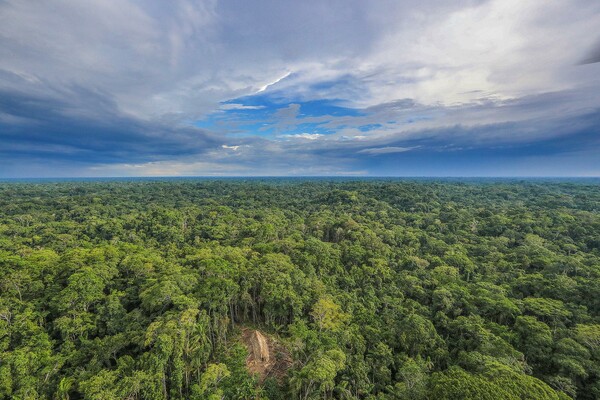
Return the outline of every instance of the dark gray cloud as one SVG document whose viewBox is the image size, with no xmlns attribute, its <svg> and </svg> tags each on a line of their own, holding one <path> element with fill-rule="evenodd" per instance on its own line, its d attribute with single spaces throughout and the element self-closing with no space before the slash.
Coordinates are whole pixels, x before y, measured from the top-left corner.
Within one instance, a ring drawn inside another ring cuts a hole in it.
<svg viewBox="0 0 600 400">
<path fill-rule="evenodd" d="M 98 93 L 92 92 L 85 88 L 71 87 L 63 90 L 68 96 L 58 98 L 39 96 L 0 89 L 0 154 L 5 162 L 14 158 L 24 158 L 31 156 L 74 161 L 91 164 L 113 162 L 140 162 L 194 154 L 198 155 L 222 144 L 222 139 L 198 128 L 186 127 L 174 127 L 156 122 L 141 120 L 121 113 L 112 100 Z"/>
<path fill-rule="evenodd" d="M 600 40 L 597 41 L 597 42 L 581 62 L 581 64 L 589 64 L 596 63 L 600 62 Z"/>
</svg>

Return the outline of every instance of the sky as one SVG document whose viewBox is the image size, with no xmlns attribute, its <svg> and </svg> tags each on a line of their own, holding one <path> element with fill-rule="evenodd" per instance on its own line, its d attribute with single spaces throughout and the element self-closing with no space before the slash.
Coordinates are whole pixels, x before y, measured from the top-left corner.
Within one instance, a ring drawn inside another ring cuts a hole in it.
<svg viewBox="0 0 600 400">
<path fill-rule="evenodd" d="M 175 0 L 171 1 L 125 0 L 0 0 L 0 178 L 52 177 L 189 176 L 600 176 L 600 0 L 256 0 Z"/>
</svg>

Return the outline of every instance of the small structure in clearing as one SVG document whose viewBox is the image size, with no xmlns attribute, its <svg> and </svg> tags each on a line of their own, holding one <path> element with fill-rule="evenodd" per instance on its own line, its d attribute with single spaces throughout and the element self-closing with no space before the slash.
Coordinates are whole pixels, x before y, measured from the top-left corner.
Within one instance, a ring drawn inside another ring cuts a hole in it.
<svg viewBox="0 0 600 400">
<path fill-rule="evenodd" d="M 242 328 L 242 334 L 241 339 L 247 349 L 249 354 L 246 360 L 246 367 L 251 374 L 257 374 L 261 382 L 270 377 L 280 380 L 285 376 L 292 363 L 291 357 L 286 349 L 272 338 L 264 335 L 261 331 L 246 328 Z"/>
</svg>

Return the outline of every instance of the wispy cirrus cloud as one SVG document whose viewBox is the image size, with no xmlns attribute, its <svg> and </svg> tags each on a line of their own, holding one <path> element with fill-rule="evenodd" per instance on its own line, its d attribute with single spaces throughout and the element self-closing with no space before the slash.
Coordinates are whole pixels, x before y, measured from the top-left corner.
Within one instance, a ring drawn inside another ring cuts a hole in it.
<svg viewBox="0 0 600 400">
<path fill-rule="evenodd" d="M 294 134 L 284 135 L 281 137 L 286 138 L 294 138 L 310 140 L 316 140 L 324 136 L 323 134 L 315 133 L 300 133 L 298 134 Z"/>
<path fill-rule="evenodd" d="M 360 153 L 374 155 L 389 154 L 402 153 L 413 150 L 419 146 L 410 147 L 390 146 L 385 146 L 387 147 L 371 148 L 363 149 L 357 152 Z"/>
</svg>

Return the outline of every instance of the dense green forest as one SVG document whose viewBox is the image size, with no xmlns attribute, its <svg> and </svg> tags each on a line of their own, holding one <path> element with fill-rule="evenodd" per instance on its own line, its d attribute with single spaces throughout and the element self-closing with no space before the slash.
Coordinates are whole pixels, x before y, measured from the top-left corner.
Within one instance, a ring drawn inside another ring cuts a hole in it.
<svg viewBox="0 0 600 400">
<path fill-rule="evenodd" d="M 347 180 L 169 180 L 155 181 L 0 183 L 0 399 L 325 399 L 600 399 L 600 185 L 596 182 Z M 242 338 L 244 329 L 261 332 L 278 349 L 271 357 L 289 359 L 275 373 L 261 377 L 248 371 L 249 350 Z"/>
</svg>

